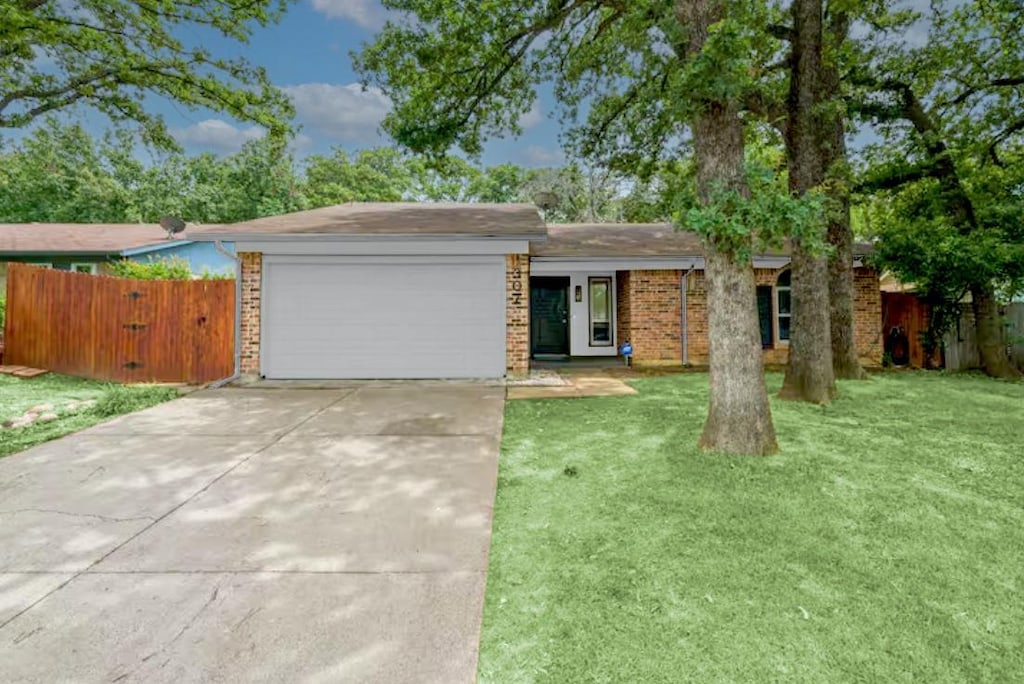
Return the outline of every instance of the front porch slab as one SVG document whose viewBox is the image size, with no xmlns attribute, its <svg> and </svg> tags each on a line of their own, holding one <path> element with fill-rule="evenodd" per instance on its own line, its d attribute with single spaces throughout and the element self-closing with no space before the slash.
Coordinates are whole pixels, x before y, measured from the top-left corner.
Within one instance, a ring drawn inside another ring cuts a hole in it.
<svg viewBox="0 0 1024 684">
<path fill-rule="evenodd" d="M 627 384 L 622 380 L 605 373 L 595 372 L 588 373 L 576 373 L 561 375 L 566 384 L 558 385 L 516 385 L 508 386 L 506 392 L 507 399 L 579 398 L 590 397 L 637 395 L 637 390 Z"/>
</svg>

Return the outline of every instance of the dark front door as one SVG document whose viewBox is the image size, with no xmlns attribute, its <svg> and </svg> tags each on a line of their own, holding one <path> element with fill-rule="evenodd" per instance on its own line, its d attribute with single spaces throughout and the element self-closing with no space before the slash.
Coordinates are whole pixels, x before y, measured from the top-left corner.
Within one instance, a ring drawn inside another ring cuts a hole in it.
<svg viewBox="0 0 1024 684">
<path fill-rule="evenodd" d="M 531 301 L 530 305 L 531 317 L 531 354 L 569 354 L 568 313 L 568 300 L 569 278 L 536 277 L 530 280 Z"/>
</svg>

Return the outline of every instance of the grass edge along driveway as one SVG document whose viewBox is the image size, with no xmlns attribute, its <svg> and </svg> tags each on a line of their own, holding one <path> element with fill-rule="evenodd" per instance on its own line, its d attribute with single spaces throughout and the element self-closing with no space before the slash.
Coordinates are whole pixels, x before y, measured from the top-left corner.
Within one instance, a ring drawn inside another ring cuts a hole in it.
<svg viewBox="0 0 1024 684">
<path fill-rule="evenodd" d="M 635 397 L 508 402 L 500 463 L 479 669 L 481 682 L 880 681 L 1022 681 L 1024 670 L 1024 385 L 939 373 L 882 374 L 866 382 L 843 382 L 839 400 L 825 408 L 772 400 L 782 454 L 764 459 L 701 454 L 695 447 L 705 414 L 707 376 L 685 375 L 637 380 Z M 777 392 L 782 376 L 769 375 L 769 390 Z"/>
<path fill-rule="evenodd" d="M 0 374 L 0 423 L 23 414 L 27 409 L 46 404 L 58 418 L 44 422 L 39 421 L 24 427 L 0 428 L 0 458 L 19 452 L 37 445 L 89 427 L 115 416 L 149 407 L 178 396 L 177 391 L 171 387 L 158 385 L 123 385 L 89 380 L 53 373 L 33 378 L 24 379 Z M 73 407 L 78 402 L 96 402 L 90 405 Z"/>
</svg>

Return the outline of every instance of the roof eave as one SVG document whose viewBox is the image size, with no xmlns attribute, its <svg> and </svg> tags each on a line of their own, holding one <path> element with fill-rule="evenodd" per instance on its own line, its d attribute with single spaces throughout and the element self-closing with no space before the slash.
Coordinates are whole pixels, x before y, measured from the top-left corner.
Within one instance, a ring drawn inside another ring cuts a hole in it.
<svg viewBox="0 0 1024 684">
<path fill-rule="evenodd" d="M 121 250 L 84 250 L 66 251 L 44 250 L 10 250 L 0 249 L 0 258 L 11 257 L 26 258 L 65 257 L 114 257 L 123 255 Z"/>
<path fill-rule="evenodd" d="M 235 232 L 205 233 L 190 234 L 187 239 L 194 242 L 260 242 L 303 241 L 315 242 L 320 241 L 350 241 L 355 242 L 387 240 L 392 241 L 415 241 L 472 240 L 476 239 L 489 240 L 523 240 L 536 242 L 548 240 L 546 233 L 518 233 L 512 234 L 490 233 L 352 233 L 320 233 L 286 232 L 273 233 L 263 232 L 254 233 Z"/>
</svg>

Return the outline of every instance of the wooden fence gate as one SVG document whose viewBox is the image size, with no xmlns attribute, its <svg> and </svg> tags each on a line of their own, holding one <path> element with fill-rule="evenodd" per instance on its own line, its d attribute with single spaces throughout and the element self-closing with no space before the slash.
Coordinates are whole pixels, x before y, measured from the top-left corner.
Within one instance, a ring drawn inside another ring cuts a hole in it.
<svg viewBox="0 0 1024 684">
<path fill-rule="evenodd" d="M 230 376 L 234 369 L 234 338 L 235 284 L 233 280 L 143 281 L 52 270 L 13 262 L 8 267 L 4 364 L 31 366 L 82 377 L 122 382 L 180 382 L 199 384 Z"/>
</svg>

